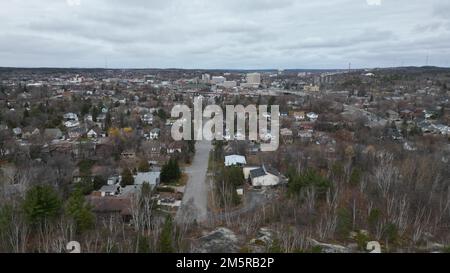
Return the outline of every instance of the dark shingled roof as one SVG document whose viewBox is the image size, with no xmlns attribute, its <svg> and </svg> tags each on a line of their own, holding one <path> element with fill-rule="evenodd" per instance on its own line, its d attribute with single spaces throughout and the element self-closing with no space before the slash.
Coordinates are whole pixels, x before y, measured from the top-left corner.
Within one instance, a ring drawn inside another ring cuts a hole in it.
<svg viewBox="0 0 450 273">
<path fill-rule="evenodd" d="M 253 178 L 264 176 L 266 175 L 266 173 L 264 169 L 263 168 L 260 168 L 252 170 L 250 172 L 250 177 Z"/>
<path fill-rule="evenodd" d="M 275 168 L 269 167 L 265 167 L 266 171 L 267 172 L 271 174 L 276 176 L 280 176 L 280 173 Z"/>
<path fill-rule="evenodd" d="M 87 200 L 92 207 L 92 211 L 99 213 L 107 213 L 118 212 L 124 215 L 131 215 L 131 198 L 105 197 L 100 197 L 88 196 Z"/>
</svg>

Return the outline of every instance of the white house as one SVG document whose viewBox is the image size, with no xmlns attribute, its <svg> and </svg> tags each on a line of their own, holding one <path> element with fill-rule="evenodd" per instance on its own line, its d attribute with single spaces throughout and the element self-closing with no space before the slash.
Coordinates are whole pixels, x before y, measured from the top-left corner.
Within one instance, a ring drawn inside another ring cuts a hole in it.
<svg viewBox="0 0 450 273">
<path fill-rule="evenodd" d="M 121 176 L 113 176 L 109 177 L 107 181 L 107 185 L 115 185 L 120 183 L 121 181 Z"/>
<path fill-rule="evenodd" d="M 149 125 L 152 125 L 153 124 L 153 120 L 154 118 L 152 114 L 146 114 L 141 117 L 141 118 L 143 122 Z"/>
<path fill-rule="evenodd" d="M 21 137 L 22 135 L 22 129 L 20 128 L 15 128 L 14 127 L 13 132 L 16 137 Z"/>
<path fill-rule="evenodd" d="M 250 179 L 252 186 L 259 187 L 267 187 L 279 185 L 281 182 L 281 176 L 278 171 L 275 170 L 271 168 L 267 168 L 263 165 L 262 167 L 248 167 L 243 169 L 245 179 L 248 180 Z"/>
<path fill-rule="evenodd" d="M 87 137 L 90 138 L 97 138 L 98 136 L 98 134 L 92 129 L 87 133 Z"/>
<path fill-rule="evenodd" d="M 230 156 L 225 156 L 225 166 L 229 167 L 230 166 L 242 166 L 247 164 L 245 156 L 237 155 L 228 155 Z"/>
<path fill-rule="evenodd" d="M 114 196 L 118 194 L 119 192 L 119 185 L 105 185 L 98 191 L 101 193 L 101 197 L 112 196 Z"/>
<path fill-rule="evenodd" d="M 63 115 L 64 120 L 67 121 L 78 121 L 78 117 L 77 114 L 73 113 L 67 113 Z"/>
<path fill-rule="evenodd" d="M 158 128 L 154 128 L 156 129 L 152 129 L 149 134 L 149 138 L 152 140 L 156 140 L 158 139 L 160 135 L 160 131 L 162 131 Z"/>
<path fill-rule="evenodd" d="M 70 128 L 74 128 L 79 126 L 81 124 L 77 121 L 71 120 L 64 122 L 65 127 Z"/>
<path fill-rule="evenodd" d="M 319 115 L 313 112 L 311 112 L 307 114 L 308 119 L 311 119 L 309 120 L 314 121 L 318 119 Z"/>
</svg>

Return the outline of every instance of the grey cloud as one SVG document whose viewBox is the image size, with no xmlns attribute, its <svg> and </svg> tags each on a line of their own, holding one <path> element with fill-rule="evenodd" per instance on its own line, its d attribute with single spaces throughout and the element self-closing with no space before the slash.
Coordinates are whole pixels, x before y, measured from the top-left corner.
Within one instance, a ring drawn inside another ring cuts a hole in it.
<svg viewBox="0 0 450 273">
<path fill-rule="evenodd" d="M 0 66 L 79 66 L 96 67 L 103 66 L 106 56 L 111 66 L 122 67 L 244 68 L 307 68 L 346 67 L 349 61 L 360 67 L 392 65 L 392 59 L 405 60 L 411 65 L 423 65 L 423 56 L 430 54 L 430 60 L 437 60 L 435 64 L 439 66 L 449 53 L 450 35 L 450 4 L 443 0 L 422 1 L 418 0 L 384 0 L 381 6 L 368 6 L 365 0 L 307 0 L 189 0 L 81 0 L 81 6 L 68 6 L 65 0 L 12 0 L 0 2 Z"/>
</svg>

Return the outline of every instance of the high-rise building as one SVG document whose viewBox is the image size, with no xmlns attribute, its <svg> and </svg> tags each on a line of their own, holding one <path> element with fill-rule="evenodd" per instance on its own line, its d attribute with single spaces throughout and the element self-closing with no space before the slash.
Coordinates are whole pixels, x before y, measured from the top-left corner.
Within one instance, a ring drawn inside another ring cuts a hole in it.
<svg viewBox="0 0 450 273">
<path fill-rule="evenodd" d="M 248 73 L 247 76 L 247 83 L 250 84 L 259 86 L 261 83 L 261 74 L 259 73 Z"/>
<path fill-rule="evenodd" d="M 210 83 L 211 79 L 211 76 L 208 74 L 203 74 L 201 80 L 202 78 L 202 82 L 205 83 Z"/>
<path fill-rule="evenodd" d="M 226 80 L 226 78 L 222 76 L 213 76 L 211 81 L 212 81 L 213 84 L 223 84 Z"/>
</svg>

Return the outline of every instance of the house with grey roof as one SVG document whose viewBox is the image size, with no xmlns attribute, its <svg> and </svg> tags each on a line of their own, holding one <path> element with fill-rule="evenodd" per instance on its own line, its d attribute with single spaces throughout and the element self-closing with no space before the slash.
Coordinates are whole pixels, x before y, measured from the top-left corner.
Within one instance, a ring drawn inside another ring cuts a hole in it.
<svg viewBox="0 0 450 273">
<path fill-rule="evenodd" d="M 254 187 L 265 187 L 276 186 L 282 183 L 284 180 L 282 176 L 276 169 L 263 165 L 260 167 L 243 167 L 244 179 L 249 180 Z"/>
<path fill-rule="evenodd" d="M 227 155 L 229 156 L 225 156 L 225 166 L 229 167 L 232 166 L 241 166 L 246 165 L 246 160 L 245 156 L 237 155 Z"/>
<path fill-rule="evenodd" d="M 145 183 L 149 184 L 152 188 L 156 187 L 160 182 L 160 172 L 156 172 L 155 171 L 151 172 L 138 172 L 137 175 L 134 176 L 134 184 L 137 185 L 142 185 Z"/>
<path fill-rule="evenodd" d="M 102 187 L 99 191 L 101 195 L 101 197 L 110 196 L 114 196 L 118 194 L 119 192 L 119 185 L 104 185 L 106 186 L 102 186 Z"/>
<path fill-rule="evenodd" d="M 53 129 L 45 129 L 44 132 L 44 138 L 51 140 L 61 139 L 63 138 L 63 134 L 61 130 L 57 128 Z"/>
</svg>

